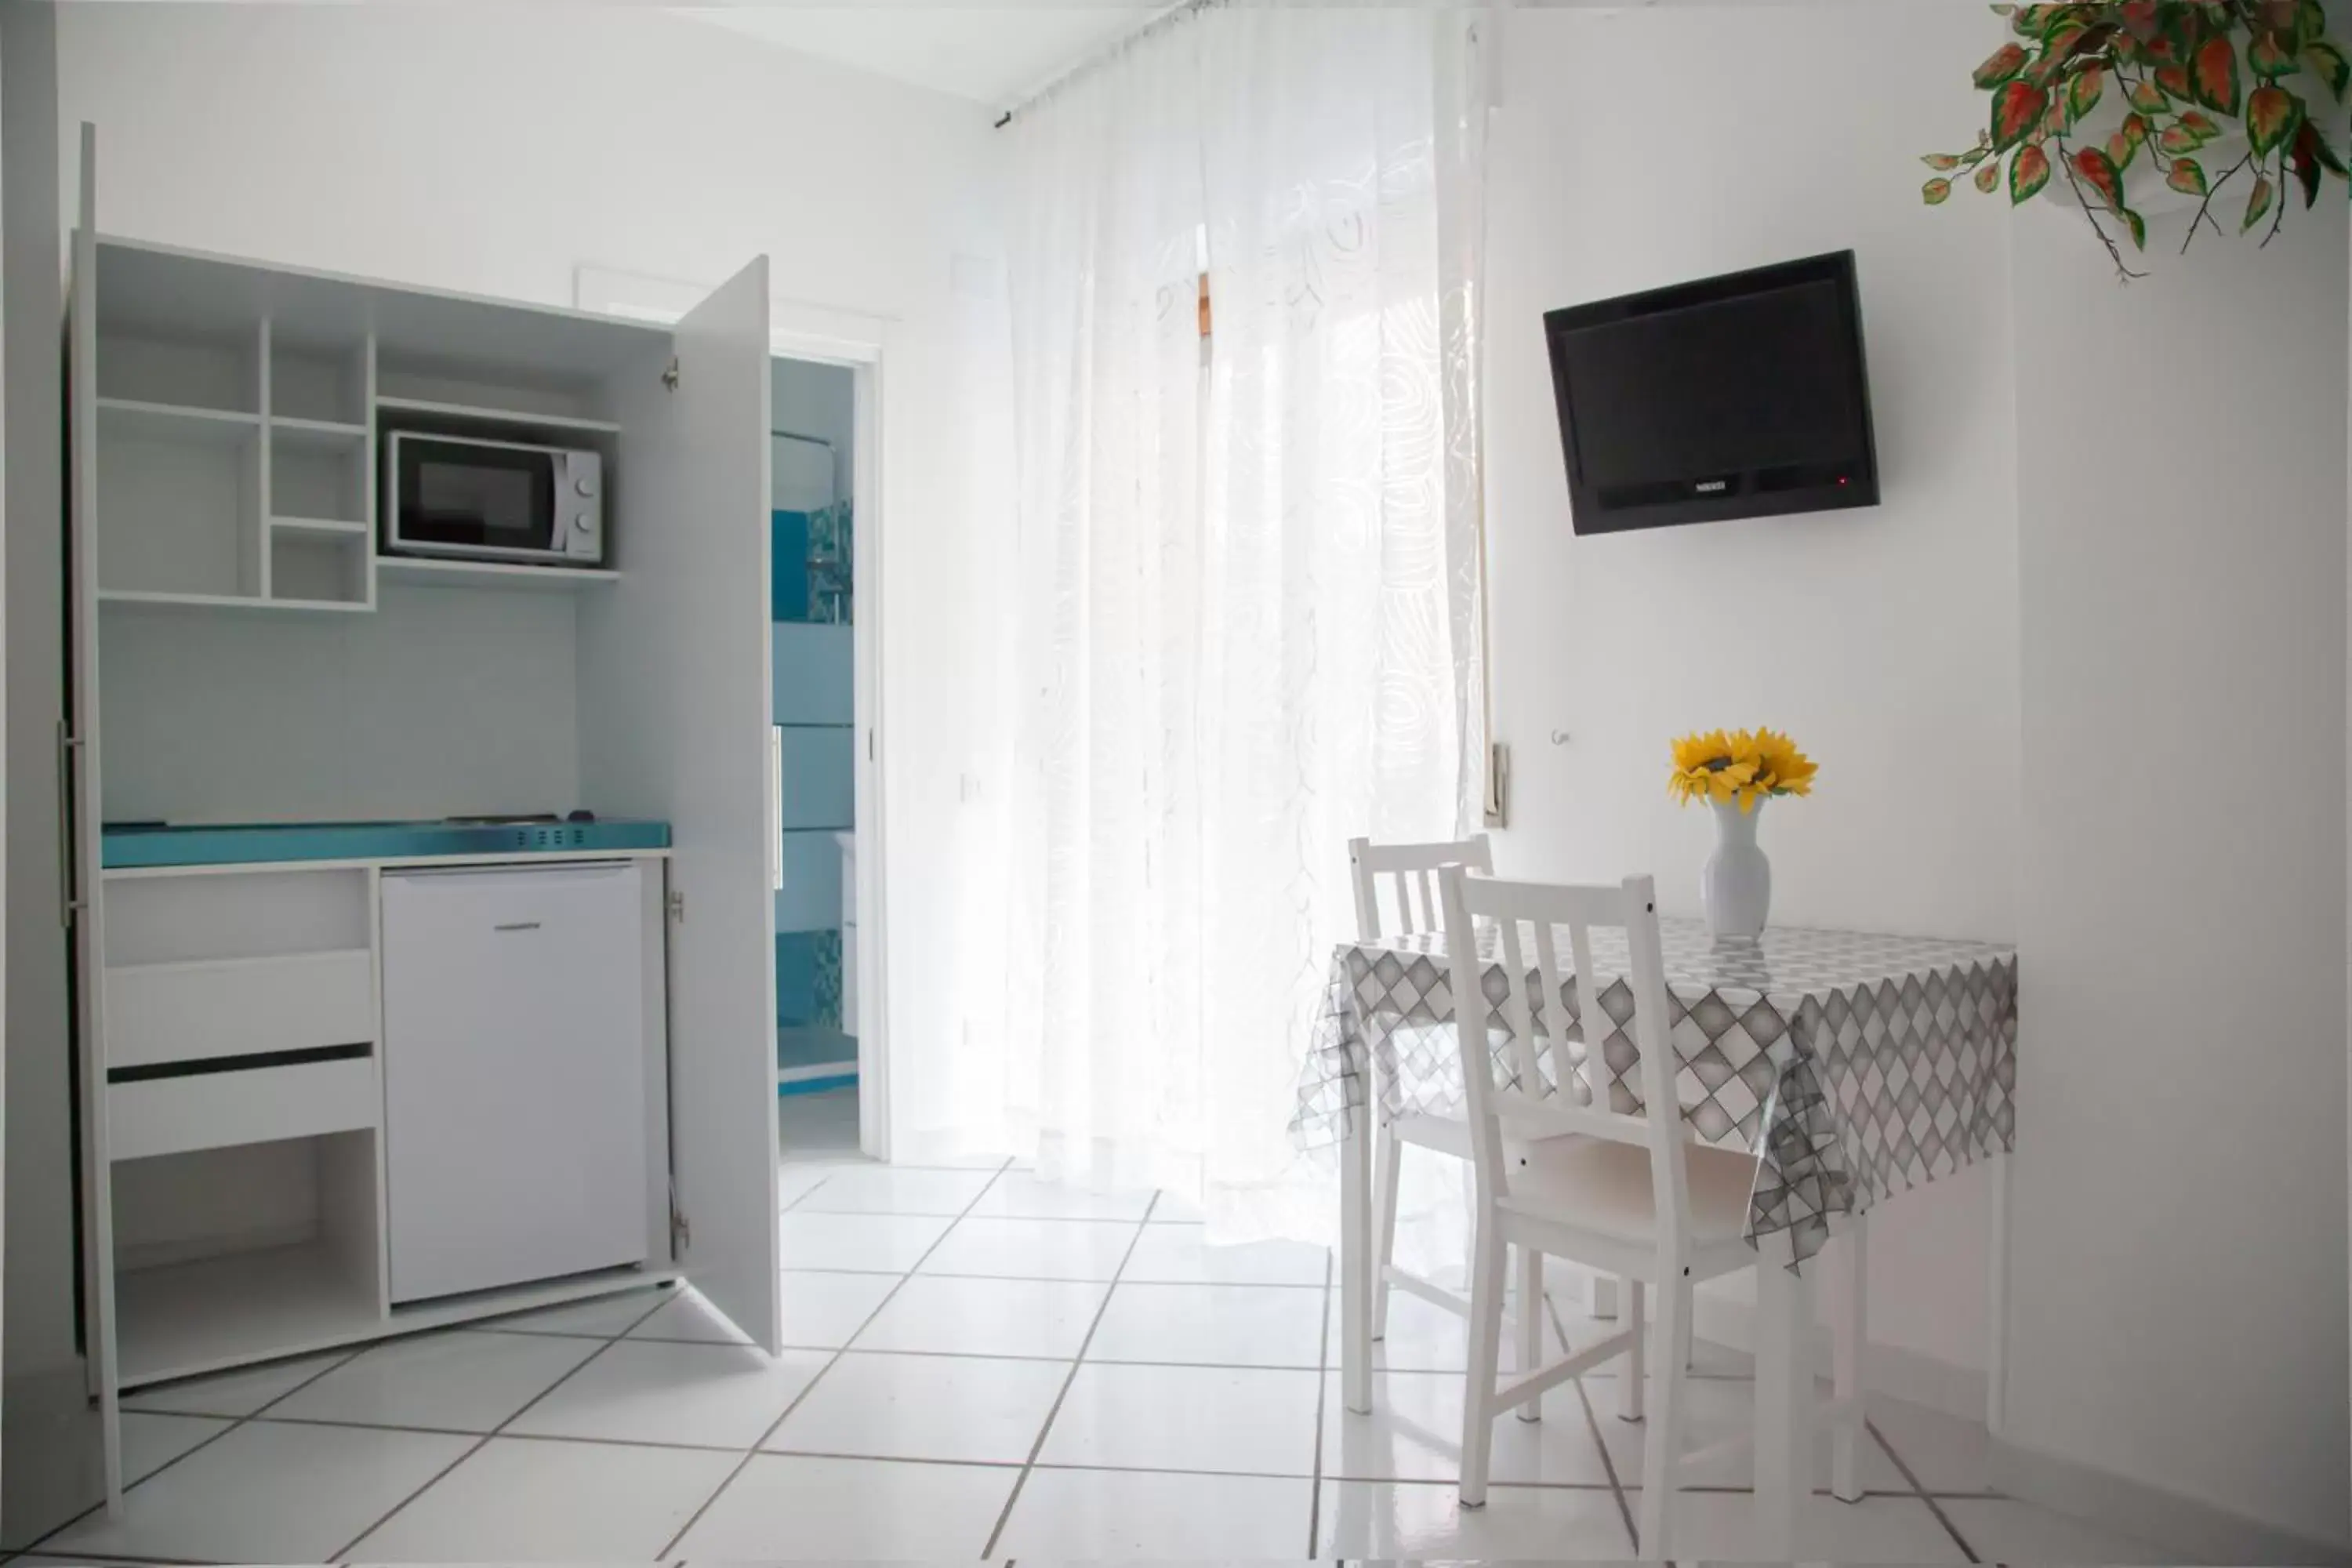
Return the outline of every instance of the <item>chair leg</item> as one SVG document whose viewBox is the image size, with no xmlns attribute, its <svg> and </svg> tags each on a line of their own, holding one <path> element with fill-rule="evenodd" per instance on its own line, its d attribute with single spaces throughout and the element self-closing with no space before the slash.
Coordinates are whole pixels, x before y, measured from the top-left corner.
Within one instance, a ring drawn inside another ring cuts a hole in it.
<svg viewBox="0 0 2352 1568">
<path fill-rule="evenodd" d="M 1375 1342 L 1385 1337 L 1391 1292 L 1388 1271 L 1393 1261 L 1403 1142 L 1385 1124 L 1379 1131 L 1375 1157 L 1376 1189 L 1374 1224 L 1377 1228 L 1377 1250 L 1374 1267 L 1370 1336 Z"/>
<path fill-rule="evenodd" d="M 1637 1552 L 1642 1560 L 1664 1561 L 1669 1551 L 1669 1523 L 1680 1470 L 1686 1370 L 1669 1355 L 1663 1360 L 1645 1437 Z M 1679 1330 L 1691 1312 L 1691 1287 L 1679 1278 L 1663 1282 L 1659 1290 L 1659 1341 L 1669 1346 L 1678 1342 Z"/>
<path fill-rule="evenodd" d="M 1618 1283 L 1619 1321 L 1622 1330 L 1633 1336 L 1619 1373 L 1619 1417 L 1628 1421 L 1641 1421 L 1644 1415 L 1645 1349 L 1649 1330 L 1646 1321 L 1646 1289 L 1643 1281 L 1622 1278 Z"/>
<path fill-rule="evenodd" d="M 1523 1376 L 1543 1366 L 1543 1254 L 1535 1247 L 1523 1246 L 1519 1248 L 1518 1304 L 1516 1371 Z M 1540 1394 L 1536 1394 L 1517 1407 L 1517 1418 L 1527 1423 L 1541 1420 Z"/>
<path fill-rule="evenodd" d="M 1863 1431 L 1862 1360 L 1867 1342 L 1867 1274 L 1866 1218 L 1856 1217 L 1847 1237 L 1845 1272 L 1842 1279 L 1842 1306 L 1836 1316 L 1832 1373 L 1833 1393 L 1843 1410 L 1832 1436 L 1831 1490 L 1841 1501 L 1856 1502 L 1863 1497 L 1859 1458 Z"/>
<path fill-rule="evenodd" d="M 1480 1214 L 1473 1269 L 1468 1359 L 1465 1394 L 1459 1500 L 1463 1507 L 1479 1507 L 1485 1504 L 1496 1409 L 1494 1400 L 1499 1365 L 1507 1247 L 1499 1235 L 1496 1215 L 1490 1211 Z"/>
</svg>

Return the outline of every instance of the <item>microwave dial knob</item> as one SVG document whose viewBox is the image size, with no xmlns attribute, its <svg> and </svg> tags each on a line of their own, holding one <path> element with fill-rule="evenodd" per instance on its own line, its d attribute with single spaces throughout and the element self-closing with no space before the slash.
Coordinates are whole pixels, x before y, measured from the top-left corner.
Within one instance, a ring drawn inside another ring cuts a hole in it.
<svg viewBox="0 0 2352 1568">
<path fill-rule="evenodd" d="M 576 493 L 583 498 L 594 495 L 594 484 L 590 479 L 583 477 L 577 479 L 574 486 Z"/>
<path fill-rule="evenodd" d="M 585 512 L 573 517 L 572 525 L 575 531 L 583 534 L 590 532 L 593 526 L 591 518 Z"/>
</svg>

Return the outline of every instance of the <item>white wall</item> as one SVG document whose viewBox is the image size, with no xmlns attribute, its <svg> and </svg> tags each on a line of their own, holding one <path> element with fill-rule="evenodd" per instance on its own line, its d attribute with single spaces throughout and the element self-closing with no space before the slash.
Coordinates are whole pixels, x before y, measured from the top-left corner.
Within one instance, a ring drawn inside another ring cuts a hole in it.
<svg viewBox="0 0 2352 1568">
<path fill-rule="evenodd" d="M 1981 110 L 1965 67 L 1990 49 L 1982 8 L 1816 6 L 1742 13 L 1513 11 L 1504 17 L 1502 95 L 1490 145 L 1487 443 L 1496 736 L 1513 748 L 1512 812 L 1497 857 L 1511 872 L 1602 878 L 1654 870 L 1667 911 L 1696 915 L 1699 868 L 1712 844 L 1712 823 L 1670 804 L 1664 787 L 1669 739 L 1690 729 L 1768 723 L 1790 731 L 1822 765 L 1815 796 L 1768 807 L 1761 835 L 1774 863 L 1776 921 L 1993 938 L 2014 935 L 2018 795 L 2017 552 L 2004 213 L 1990 203 L 1923 210 L 1916 153 L 1969 140 Z M 1545 309 L 1847 247 L 1857 251 L 1884 498 L 1878 509 L 1580 539 L 1573 537 L 1541 320 Z M 1873 1335 L 1948 1367 L 1981 1369 L 1986 1334 L 1980 1180 L 1966 1173 L 1901 1198 L 1873 1238 Z M 1958 68 L 1885 68 L 1894 55 Z"/>
<path fill-rule="evenodd" d="M 940 1000 L 957 994 L 935 966 L 954 960 L 940 886 L 953 885 L 956 823 L 987 716 L 980 662 L 957 657 L 987 611 L 965 587 L 983 576 L 967 542 L 992 535 L 972 518 L 1001 489 L 971 476 L 1009 443 L 990 432 L 1003 404 L 974 395 L 994 373 L 972 367 L 965 350 L 1002 348 L 984 322 L 1003 307 L 997 195 L 1002 150 L 981 107 L 762 47 L 696 22 L 621 8 L 274 6 L 199 4 L 75 4 L 59 19 L 60 119 L 100 123 L 102 226 L 109 231 L 281 261 L 540 301 L 571 303 L 577 265 L 715 284 L 765 250 L 779 297 L 888 320 L 884 376 L 887 616 L 883 653 L 892 947 L 908 955 L 891 977 L 893 1030 L 953 1034 Z"/>
<path fill-rule="evenodd" d="M 2326 211 L 2294 215 L 2267 250 L 2209 234 L 2179 258 L 2178 216 L 2152 234 L 2153 276 L 2122 290 L 2077 220 L 2039 210 L 2013 224 L 2016 300 L 2025 819 L 2020 901 L 2021 1052 L 2012 1257 L 2011 1438 L 2024 1447 L 2064 1456 L 2319 1538 L 2352 1544 L 2347 1514 L 2346 1062 L 2345 761 L 2347 275 L 2346 226 Z M 2182 413 L 2152 424 L 2148 408 L 2177 398 Z"/>
</svg>

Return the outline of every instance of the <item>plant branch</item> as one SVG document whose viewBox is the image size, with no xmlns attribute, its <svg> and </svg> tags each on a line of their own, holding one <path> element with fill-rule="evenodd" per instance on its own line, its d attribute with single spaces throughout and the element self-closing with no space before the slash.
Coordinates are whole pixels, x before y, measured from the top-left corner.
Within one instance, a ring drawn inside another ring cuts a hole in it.
<svg viewBox="0 0 2352 1568">
<path fill-rule="evenodd" d="M 2189 225 L 2180 251 L 2184 255 L 2196 236 L 2200 222 L 2210 223 L 2218 234 L 2224 233 L 2218 222 L 2210 216 L 2210 208 L 2214 198 L 2228 181 L 2252 161 L 2251 148 L 2239 161 L 2210 182 L 2201 202 Z"/>
<path fill-rule="evenodd" d="M 2061 135 L 2053 138 L 2059 150 L 2058 164 L 2064 172 L 2079 205 L 2095 233 L 2106 249 L 2121 280 L 2127 281 L 2146 276 L 2131 269 L 2126 263 L 2118 245 L 2099 222 L 2066 148 L 2064 138 Z"/>
</svg>

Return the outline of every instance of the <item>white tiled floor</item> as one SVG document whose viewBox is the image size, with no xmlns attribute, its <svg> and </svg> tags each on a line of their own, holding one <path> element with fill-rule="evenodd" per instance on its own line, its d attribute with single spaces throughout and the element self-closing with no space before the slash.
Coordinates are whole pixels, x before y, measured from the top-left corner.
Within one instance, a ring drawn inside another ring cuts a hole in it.
<svg viewBox="0 0 2352 1568">
<path fill-rule="evenodd" d="M 1372 1415 L 1341 1407 L 1328 1258 L 1314 1247 L 1206 1248 L 1196 1222 L 1171 1203 L 1066 1192 L 1010 1171 L 877 1169 L 832 1156 L 788 1166 L 783 1293 L 788 1351 L 773 1362 L 747 1347 L 691 1293 L 650 1291 L 142 1394 L 124 1429 L 132 1485 L 121 1520 L 90 1515 L 37 1546 L 35 1557 L 289 1562 L 938 1558 L 1629 1557 L 1641 1426 L 1616 1419 L 1613 1377 L 1597 1374 L 1547 1394 L 1541 1423 L 1499 1422 L 1488 1506 L 1465 1513 L 1454 1499 L 1463 1341 L 1460 1322 L 1411 1297 L 1396 1298 Z M 1982 1429 L 1928 1411 L 1875 1403 L 1863 1504 L 1815 1498 L 1803 1521 L 1808 1555 L 1872 1561 L 2153 1561 L 2163 1554 L 1986 1491 Z M 1678 1502 L 1679 1545 L 1696 1555 L 1747 1556 L 1747 1469 L 1737 1461 Z M 1734 1358 L 1705 1345 L 1694 1404 L 1702 1435 L 1744 1421 L 1751 1392 Z M 1564 1300 L 1552 1302 L 1548 1337 L 1580 1341 L 1588 1325 Z"/>
</svg>

